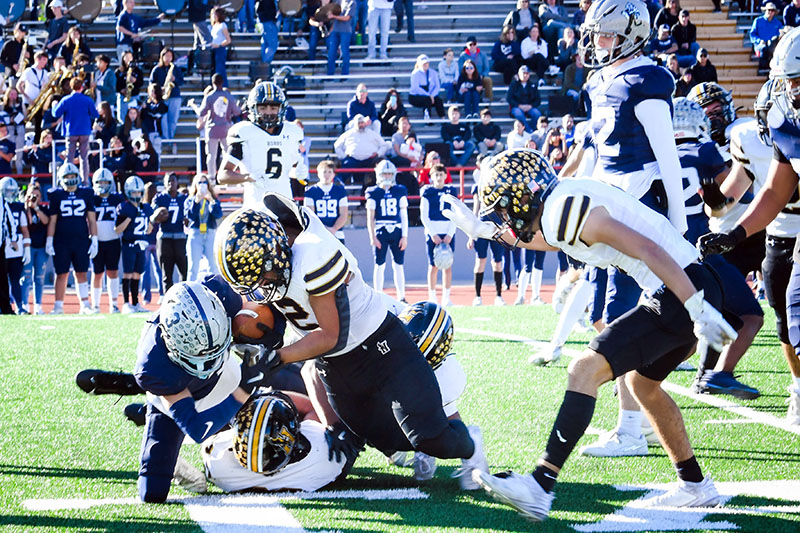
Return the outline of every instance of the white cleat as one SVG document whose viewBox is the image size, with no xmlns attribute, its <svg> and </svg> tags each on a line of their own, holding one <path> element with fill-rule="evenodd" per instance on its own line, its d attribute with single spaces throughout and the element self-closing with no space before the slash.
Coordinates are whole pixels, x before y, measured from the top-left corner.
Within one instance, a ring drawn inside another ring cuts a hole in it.
<svg viewBox="0 0 800 533">
<path fill-rule="evenodd" d="M 675 370 L 682 371 L 691 371 L 695 370 L 695 368 L 690 362 L 689 364 L 688 360 L 680 363 L 675 369 Z"/>
<path fill-rule="evenodd" d="M 720 497 L 711 478 L 707 477 L 700 482 L 688 482 L 679 480 L 677 487 L 662 495 L 646 499 L 641 502 L 643 507 L 714 507 L 719 505 L 720 501 Z"/>
<path fill-rule="evenodd" d="M 525 301 L 525 299 L 524 294 L 519 294 L 516 298 L 514 302 L 514 305 L 524 305 Z"/>
<path fill-rule="evenodd" d="M 412 466 L 412 460 L 409 456 L 408 452 L 404 451 L 398 451 L 386 458 L 388 464 L 391 464 L 400 467 L 408 467 Z"/>
<path fill-rule="evenodd" d="M 552 299 L 552 306 L 556 313 L 560 314 L 566 302 L 568 296 L 576 282 L 569 282 L 568 277 L 562 276 L 556 285 Z"/>
<path fill-rule="evenodd" d="M 562 352 L 562 346 L 549 346 L 533 354 L 528 359 L 528 363 L 539 366 L 544 366 L 551 363 L 556 362 L 561 358 Z"/>
<path fill-rule="evenodd" d="M 508 472 L 492 475 L 486 472 L 475 471 L 472 478 L 489 494 L 496 500 L 513 508 L 526 519 L 536 522 L 544 521 L 548 516 L 555 494 L 546 492 L 531 475 L 520 475 L 513 472 Z"/>
<path fill-rule="evenodd" d="M 60 315 L 64 314 L 63 308 L 55 308 L 48 314 L 55 315 Z"/>
<path fill-rule="evenodd" d="M 120 313 L 120 309 L 115 305 L 111 305 L 110 307 L 109 305 L 109 314 L 118 314 Z"/>
<path fill-rule="evenodd" d="M 130 314 L 135 313 L 135 308 L 128 303 L 126 301 L 123 306 L 122 310 L 122 314 Z"/>
<path fill-rule="evenodd" d="M 45 314 L 43 308 L 44 307 L 40 304 L 34 304 L 34 315 L 41 315 Z"/>
<path fill-rule="evenodd" d="M 187 462 L 186 460 L 179 456 L 175 468 L 173 476 L 173 480 L 178 483 L 181 487 L 190 492 L 202 494 L 207 493 L 207 482 L 204 473 Z"/>
<path fill-rule="evenodd" d="M 443 298 L 441 303 L 442 307 L 452 307 L 453 305 L 452 301 L 448 298 L 445 299 Z"/>
<path fill-rule="evenodd" d="M 788 389 L 790 395 L 788 399 L 789 406 L 787 413 L 787 419 L 790 425 L 800 425 L 800 388 L 791 385 Z"/>
<path fill-rule="evenodd" d="M 436 469 L 436 458 L 428 455 L 422 452 L 416 451 L 413 456 L 414 478 L 418 481 L 427 481 L 433 479 Z"/>
<path fill-rule="evenodd" d="M 538 296 L 530 301 L 531 305 L 546 305 L 546 302 L 539 297 Z"/>
<path fill-rule="evenodd" d="M 502 297 L 500 296 L 495 296 L 494 303 L 495 306 L 505 306 L 506 304 Z"/>
<path fill-rule="evenodd" d="M 472 306 L 480 306 L 482 305 L 482 301 L 480 296 L 476 296 L 473 300 L 472 302 Z"/>
<path fill-rule="evenodd" d="M 642 433 L 649 447 L 650 446 L 660 446 L 661 444 L 659 439 L 653 427 L 648 424 L 646 426 L 643 422 L 642 427 Z"/>
<path fill-rule="evenodd" d="M 141 303 L 137 303 L 137 305 L 133 307 L 133 312 L 138 313 L 147 313 L 150 311 Z"/>
<path fill-rule="evenodd" d="M 99 310 L 95 308 L 88 306 L 82 306 L 80 310 L 80 314 L 87 315 L 93 315 L 99 313 Z"/>
<path fill-rule="evenodd" d="M 483 442 L 481 430 L 478 426 L 470 425 L 468 430 L 475 447 L 473 455 L 468 459 L 462 459 L 462 466 L 453 473 L 452 477 L 459 479 L 459 483 L 462 490 L 478 490 L 480 487 L 474 476 L 473 472 L 481 472 L 488 473 L 488 464 L 483 449 Z"/>
<path fill-rule="evenodd" d="M 592 444 L 586 445 L 580 448 L 579 453 L 583 455 L 595 457 L 612 457 L 635 456 L 643 456 L 648 454 L 647 441 L 643 435 L 636 437 L 623 433 L 618 433 L 615 429 L 600 436 L 599 440 Z"/>
</svg>

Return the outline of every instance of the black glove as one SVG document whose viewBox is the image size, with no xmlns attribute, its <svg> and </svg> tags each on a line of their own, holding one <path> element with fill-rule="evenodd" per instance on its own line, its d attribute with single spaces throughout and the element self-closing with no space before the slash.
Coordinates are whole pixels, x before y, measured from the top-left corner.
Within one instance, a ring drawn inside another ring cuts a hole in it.
<svg viewBox="0 0 800 533">
<path fill-rule="evenodd" d="M 724 254 L 735 248 L 741 242 L 746 239 L 746 231 L 742 227 L 737 225 L 730 233 L 709 233 L 704 235 L 699 238 L 696 245 L 702 256 L 706 257 L 710 255 Z"/>
<path fill-rule="evenodd" d="M 264 324 L 259 322 L 255 325 L 262 333 L 261 337 L 255 338 L 246 336 L 241 334 L 237 334 L 236 339 L 242 343 L 253 345 L 260 345 L 265 347 L 268 349 L 277 349 L 283 346 L 283 330 L 279 331 L 270 328 Z"/>
<path fill-rule="evenodd" d="M 704 203 L 714 210 L 718 210 L 734 202 L 734 198 L 727 197 L 722 193 L 717 182 L 713 180 L 706 180 L 701 182 L 701 187 L 703 192 L 702 197 Z"/>
<path fill-rule="evenodd" d="M 252 393 L 253 390 L 269 381 L 273 374 L 282 366 L 282 362 L 278 353 L 276 350 L 254 345 L 244 344 L 237 344 L 232 347 L 232 351 L 238 355 L 243 361 L 241 365 L 241 377 L 239 386 L 248 393 Z"/>
<path fill-rule="evenodd" d="M 342 461 L 343 455 L 345 462 L 353 462 L 363 448 L 363 442 L 354 434 L 340 421 L 332 425 L 327 427 L 325 433 L 325 438 L 328 445 L 328 452 L 329 460 Z"/>
</svg>

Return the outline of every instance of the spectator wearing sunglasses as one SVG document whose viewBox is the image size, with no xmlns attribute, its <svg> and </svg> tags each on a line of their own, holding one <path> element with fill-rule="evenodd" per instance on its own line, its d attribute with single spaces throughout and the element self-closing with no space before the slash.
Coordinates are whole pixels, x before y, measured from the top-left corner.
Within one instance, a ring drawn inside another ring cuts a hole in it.
<svg viewBox="0 0 800 533">
<path fill-rule="evenodd" d="M 717 82 L 718 80 L 716 68 L 711 62 L 708 56 L 708 51 L 702 47 L 697 54 L 697 62 L 691 67 L 692 83 L 694 85 L 705 82 Z"/>
</svg>

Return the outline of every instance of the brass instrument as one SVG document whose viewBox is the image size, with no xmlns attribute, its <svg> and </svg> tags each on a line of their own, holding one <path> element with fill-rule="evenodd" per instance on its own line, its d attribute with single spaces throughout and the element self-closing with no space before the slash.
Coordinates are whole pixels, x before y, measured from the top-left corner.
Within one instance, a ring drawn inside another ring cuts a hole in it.
<svg viewBox="0 0 800 533">
<path fill-rule="evenodd" d="M 127 70 L 126 75 L 126 87 L 124 91 L 124 100 L 126 103 L 130 102 L 134 88 L 133 75 L 133 67 L 134 66 L 130 65 Z"/>
<path fill-rule="evenodd" d="M 165 78 L 164 85 L 162 89 L 162 99 L 167 101 L 170 97 L 171 93 L 175 86 L 174 81 L 174 69 L 176 63 L 172 62 Z"/>
<path fill-rule="evenodd" d="M 42 110 L 45 103 L 54 94 L 61 94 L 61 81 L 66 74 L 66 72 L 72 72 L 70 71 L 54 71 L 50 76 L 47 82 L 42 88 L 39 94 L 28 109 L 27 116 L 29 118 L 28 122 Z"/>
<path fill-rule="evenodd" d="M 75 46 L 73 50 L 72 63 L 72 67 L 75 68 L 77 63 L 77 58 L 80 52 L 80 40 L 76 40 Z"/>
<path fill-rule="evenodd" d="M 16 75 L 20 76 L 27 67 L 27 60 L 28 42 L 26 38 L 23 43 L 21 54 L 19 62 L 19 68 Z"/>
</svg>

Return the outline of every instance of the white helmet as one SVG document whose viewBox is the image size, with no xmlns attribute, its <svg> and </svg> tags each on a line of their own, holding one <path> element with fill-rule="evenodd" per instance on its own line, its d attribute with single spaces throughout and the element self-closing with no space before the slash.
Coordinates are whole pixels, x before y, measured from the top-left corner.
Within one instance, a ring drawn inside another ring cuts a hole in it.
<svg viewBox="0 0 800 533">
<path fill-rule="evenodd" d="M 94 192 L 99 196 L 111 194 L 114 190 L 114 180 L 113 173 L 109 170 L 105 168 L 101 168 L 96 170 L 93 174 L 92 180 Z"/>
<path fill-rule="evenodd" d="M 611 64 L 619 59 L 631 56 L 642 49 L 648 43 L 651 33 L 651 27 L 649 13 L 645 4 L 640 0 L 598 0 L 592 4 L 586 15 L 585 20 L 580 29 L 581 37 L 578 48 L 585 65 L 592 68 L 605 66 Z M 610 48 L 598 48 L 595 44 L 595 38 L 600 34 L 613 34 L 619 40 Z"/>
<path fill-rule="evenodd" d="M 678 97 L 673 100 L 674 113 L 672 122 L 675 139 L 685 139 L 689 138 L 698 139 L 709 139 L 711 126 L 710 120 L 706 115 L 699 103 L 689 100 L 684 97 Z"/>
<path fill-rule="evenodd" d="M 58 170 L 57 176 L 59 184 L 65 189 L 69 187 L 76 187 L 81 183 L 80 171 L 74 164 L 67 162 L 62 165 Z"/>
<path fill-rule="evenodd" d="M 433 253 L 434 266 L 442 271 L 450 268 L 454 261 L 454 254 L 449 244 L 442 242 L 435 247 Z"/>
<path fill-rule="evenodd" d="M 773 103 L 783 114 L 788 120 L 797 121 L 800 117 L 800 111 L 795 104 L 795 99 L 800 96 L 800 87 L 791 90 L 786 80 L 800 77 L 800 28 L 795 27 L 781 37 L 774 51 L 770 64 L 770 77 L 774 82 L 772 87 Z"/>
<path fill-rule="evenodd" d="M 143 197 L 145 184 L 142 179 L 135 175 L 132 175 L 126 179 L 124 186 L 125 197 L 134 202 L 140 202 Z"/>
<path fill-rule="evenodd" d="M 381 160 L 375 168 L 376 179 L 378 187 L 389 187 L 395 184 L 395 180 L 397 172 L 396 166 L 390 160 Z"/>
<path fill-rule="evenodd" d="M 198 282 L 181 282 L 172 286 L 166 293 L 159 311 L 159 326 L 170 360 L 182 368 L 188 373 L 201 379 L 205 379 L 221 368 L 228 355 L 228 348 L 231 342 L 231 322 L 220 299 L 209 289 Z"/>
<path fill-rule="evenodd" d="M 5 177 L 0 180 L 0 189 L 2 195 L 6 202 L 10 203 L 18 201 L 19 197 L 19 186 L 15 179 L 11 177 Z"/>
</svg>

